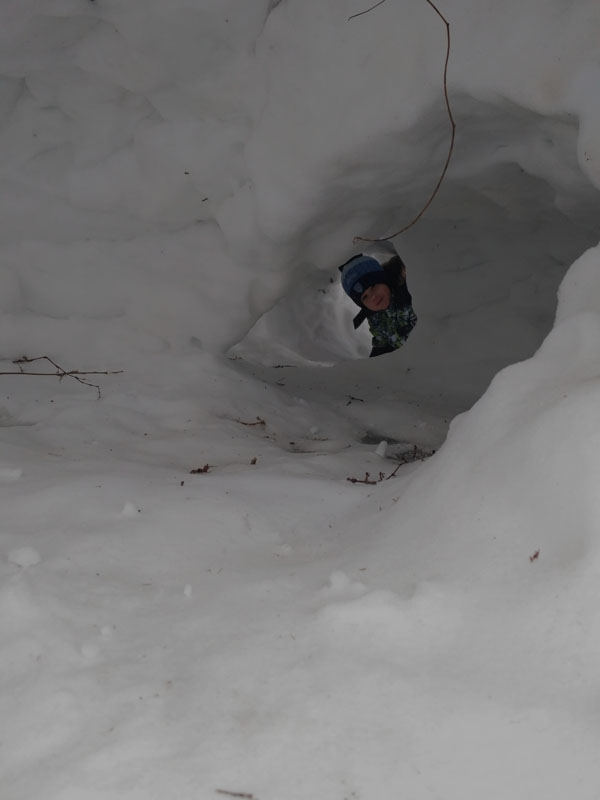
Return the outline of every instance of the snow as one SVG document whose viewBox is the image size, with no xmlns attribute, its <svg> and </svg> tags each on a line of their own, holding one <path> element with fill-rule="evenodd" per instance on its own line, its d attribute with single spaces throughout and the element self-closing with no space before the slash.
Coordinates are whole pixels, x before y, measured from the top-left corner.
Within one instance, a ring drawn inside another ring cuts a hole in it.
<svg viewBox="0 0 600 800">
<path fill-rule="evenodd" d="M 448 0 L 440 8 L 452 30 L 448 85 L 457 136 L 448 173 L 424 217 L 394 242 L 404 260 L 419 324 L 400 352 L 370 360 L 368 332 L 352 330 L 353 305 L 340 289 L 337 265 L 369 246 L 352 238 L 387 236 L 410 222 L 431 195 L 448 152 L 450 125 L 442 95 L 446 28 L 429 3 L 383 3 L 364 15 L 359 0 L 279 1 L 5 0 L 0 11 L 0 492 L 0 783 L 2 800 L 155 800 L 250 795 L 256 800 L 532 798 L 594 800 L 598 797 L 599 549 L 600 255 L 600 105 L 597 54 L 600 14 L 597 2 Z"/>
<path fill-rule="evenodd" d="M 32 547 L 19 547 L 11 550 L 8 555 L 8 561 L 20 567 L 29 567 L 40 563 L 41 558 L 37 550 Z"/>
</svg>

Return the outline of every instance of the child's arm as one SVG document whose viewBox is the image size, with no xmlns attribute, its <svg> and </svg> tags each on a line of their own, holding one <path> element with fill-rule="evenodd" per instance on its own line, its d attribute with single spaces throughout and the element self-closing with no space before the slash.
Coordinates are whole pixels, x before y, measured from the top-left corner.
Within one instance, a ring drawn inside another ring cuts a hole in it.
<svg viewBox="0 0 600 800">
<path fill-rule="evenodd" d="M 373 346 L 369 355 L 370 358 L 375 357 L 392 352 L 397 348 L 390 345 L 383 346 Z"/>
</svg>

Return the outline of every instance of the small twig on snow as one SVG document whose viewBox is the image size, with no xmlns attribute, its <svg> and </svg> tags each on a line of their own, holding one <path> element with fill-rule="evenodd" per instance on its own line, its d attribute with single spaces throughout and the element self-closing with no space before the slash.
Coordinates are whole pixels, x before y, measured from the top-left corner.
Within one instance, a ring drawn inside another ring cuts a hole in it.
<svg viewBox="0 0 600 800">
<path fill-rule="evenodd" d="M 400 461 L 391 474 L 387 476 L 383 472 L 379 472 L 378 480 L 371 480 L 369 472 L 365 472 L 365 479 L 359 479 L 352 477 L 347 477 L 346 480 L 355 484 L 360 483 L 362 484 L 375 485 L 385 480 L 395 477 L 400 467 L 406 464 L 414 462 L 418 460 L 422 461 L 434 454 L 436 451 L 427 452 L 414 445 L 413 450 L 400 456 Z M 537 558 L 536 554 L 530 559 Z"/>
<path fill-rule="evenodd" d="M 249 793 L 229 791 L 230 790 L 215 789 L 216 793 L 227 796 L 237 798 L 243 798 L 246 800 L 255 800 L 254 794 Z"/>
<path fill-rule="evenodd" d="M 394 478 L 398 470 L 402 464 L 402 462 L 400 462 L 391 474 L 384 479 L 387 480 Z"/>
<path fill-rule="evenodd" d="M 210 472 L 208 471 L 214 466 L 207 463 L 202 467 L 190 470 L 190 474 L 202 474 Z"/>
<path fill-rule="evenodd" d="M 241 420 L 237 419 L 235 421 L 242 425 L 247 426 L 253 426 L 266 425 L 266 422 L 259 417 L 257 416 L 256 420 L 258 421 L 254 422 L 245 422 Z"/>
<path fill-rule="evenodd" d="M 371 485 L 374 485 L 378 482 L 374 480 L 370 480 L 370 473 L 366 471 L 364 479 L 359 479 L 348 476 L 346 480 L 354 484 L 359 483 Z"/>
<path fill-rule="evenodd" d="M 0 372 L 0 375 L 24 375 L 36 377 L 44 376 L 57 377 L 61 382 L 64 377 L 70 377 L 82 384 L 96 389 L 98 394 L 98 399 L 101 399 L 101 391 L 99 385 L 90 382 L 80 376 L 97 375 L 106 375 L 121 374 L 124 370 L 107 371 L 109 370 L 93 370 L 89 371 L 73 370 L 66 370 L 49 357 L 45 356 L 31 358 L 24 356 L 11 362 L 19 367 L 19 371 L 6 371 Z M 35 372 L 25 371 L 22 366 L 24 364 L 29 364 L 43 360 L 48 362 L 57 370 L 54 372 Z"/>
<path fill-rule="evenodd" d="M 425 450 L 414 445 L 412 450 L 399 455 L 400 462 L 393 474 L 395 473 L 399 466 L 400 466 L 418 461 L 423 461 L 435 454 L 436 450 Z"/>
</svg>

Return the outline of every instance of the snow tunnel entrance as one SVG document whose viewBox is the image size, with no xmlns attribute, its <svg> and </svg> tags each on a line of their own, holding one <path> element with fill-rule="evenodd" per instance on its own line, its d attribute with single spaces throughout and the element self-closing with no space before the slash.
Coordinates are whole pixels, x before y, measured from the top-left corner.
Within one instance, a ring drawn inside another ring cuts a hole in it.
<svg viewBox="0 0 600 800">
<path fill-rule="evenodd" d="M 554 126 L 568 129 L 567 144 L 561 142 L 561 156 L 569 152 L 568 162 L 554 183 L 540 166 L 537 175 L 525 169 L 514 158 L 482 156 L 474 142 L 468 155 L 458 152 L 453 173 L 448 175 L 427 214 L 410 230 L 393 241 L 407 266 L 407 280 L 419 322 L 404 348 L 388 356 L 389 374 L 404 374 L 402 385 L 417 393 L 453 395 L 465 408 L 479 397 L 500 368 L 532 356 L 553 325 L 560 281 L 573 261 L 598 240 L 595 224 L 600 206 L 600 196 L 579 170 L 575 158 L 576 125 L 560 121 Z M 327 270 L 304 264 L 290 290 L 257 322 L 248 334 L 231 352 L 253 363 L 262 365 L 327 366 L 368 358 L 370 339 L 366 324 L 356 333 L 351 325 L 356 308 L 341 290 L 336 263 Z M 546 127 L 538 125 L 535 134 L 519 145 L 525 148 L 539 147 L 531 161 L 541 163 L 540 149 L 556 147 Z M 502 143 L 494 141 L 495 154 L 502 154 Z M 349 248 L 347 258 L 360 250 Z M 405 209 L 397 216 L 406 219 Z M 514 140 L 509 147 L 514 157 Z"/>
</svg>

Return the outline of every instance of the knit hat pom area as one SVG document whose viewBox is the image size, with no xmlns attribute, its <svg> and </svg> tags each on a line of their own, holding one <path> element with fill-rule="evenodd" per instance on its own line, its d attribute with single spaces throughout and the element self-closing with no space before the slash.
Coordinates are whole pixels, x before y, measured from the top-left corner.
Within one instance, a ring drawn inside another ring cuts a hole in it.
<svg viewBox="0 0 600 800">
<path fill-rule="evenodd" d="M 341 268 L 341 276 L 342 286 L 347 295 L 358 305 L 361 306 L 361 297 L 367 288 L 376 284 L 386 282 L 386 278 L 385 271 L 378 261 L 368 256 L 361 255 L 352 259 Z"/>
</svg>

